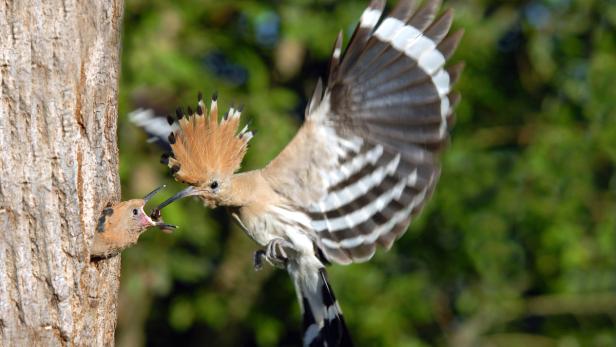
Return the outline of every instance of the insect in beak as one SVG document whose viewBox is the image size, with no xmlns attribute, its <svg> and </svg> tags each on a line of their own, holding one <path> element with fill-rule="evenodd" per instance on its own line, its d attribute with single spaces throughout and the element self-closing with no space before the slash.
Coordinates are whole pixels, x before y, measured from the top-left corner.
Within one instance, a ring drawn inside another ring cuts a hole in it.
<svg viewBox="0 0 616 347">
<path fill-rule="evenodd" d="M 178 228 L 178 226 L 165 223 L 161 220 L 159 220 L 161 216 L 161 214 L 160 209 L 156 208 L 150 213 L 150 217 L 154 224 L 152 225 L 159 227 L 162 231 L 166 233 L 170 233 L 174 231 L 173 230 Z"/>
</svg>

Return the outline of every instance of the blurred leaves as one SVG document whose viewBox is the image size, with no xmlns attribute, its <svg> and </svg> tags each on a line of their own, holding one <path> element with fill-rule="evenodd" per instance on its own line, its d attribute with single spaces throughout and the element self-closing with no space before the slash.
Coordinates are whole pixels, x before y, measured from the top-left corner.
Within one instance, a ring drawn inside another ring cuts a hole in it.
<svg viewBox="0 0 616 347">
<path fill-rule="evenodd" d="M 444 154 L 441 180 L 429 205 L 390 252 L 379 251 L 370 263 L 330 267 L 330 278 L 357 344 L 389 346 L 616 346 L 616 87 L 616 2 L 595 0 L 449 1 L 445 3 L 455 9 L 454 31 L 463 27 L 466 35 L 452 61 L 465 61 L 466 68 L 457 87 L 462 94 L 450 146 Z M 367 1 L 253 1 L 223 2 L 190 0 L 166 1 L 127 0 L 124 26 L 119 137 L 124 198 L 140 197 L 162 182 L 170 185 L 153 205 L 181 188 L 158 163 L 159 149 L 145 143 L 145 135 L 128 123 L 126 114 L 136 107 L 151 107 L 161 114 L 172 113 L 177 106 L 196 105 L 196 91 L 219 92 L 219 107 L 244 104 L 244 117 L 258 131 L 243 165 L 245 170 L 262 167 L 284 147 L 301 123 L 307 99 L 320 76 L 324 78 L 332 45 L 340 29 L 347 41 Z M 299 345 L 300 318 L 292 283 L 283 271 L 268 269 L 255 274 L 251 262 L 256 245 L 232 224 L 224 210 L 208 211 L 198 201 L 187 200 L 164 209 L 164 220 L 182 227 L 171 235 L 150 230 L 135 247 L 124 253 L 118 345 L 181 345 L 258 346 Z"/>
</svg>

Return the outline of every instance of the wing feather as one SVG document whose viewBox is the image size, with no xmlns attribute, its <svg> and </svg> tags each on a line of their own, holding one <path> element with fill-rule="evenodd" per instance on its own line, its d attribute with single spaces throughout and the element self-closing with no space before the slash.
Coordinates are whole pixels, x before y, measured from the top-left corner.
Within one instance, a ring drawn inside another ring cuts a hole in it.
<svg viewBox="0 0 616 347">
<path fill-rule="evenodd" d="M 365 261 L 372 257 L 378 245 L 387 249 L 405 232 L 413 217 L 422 209 L 433 190 L 440 172 L 438 152 L 447 143 L 453 108 L 460 96 L 450 90 L 462 71 L 462 64 L 445 67 L 446 62 L 455 50 L 462 36 L 461 31 L 448 35 L 453 16 L 451 9 L 437 17 L 440 0 L 428 0 L 416 11 L 415 1 L 401 0 L 390 15 L 381 20 L 384 1 L 373 1 L 363 14 L 345 51 L 341 52 L 342 38 L 339 34 L 334 46 L 327 84 L 322 94 L 320 84 L 309 106 L 305 123 L 290 144 L 262 172 L 280 195 L 296 206 L 303 208 L 311 221 L 315 242 L 328 260 L 344 264 Z"/>
</svg>

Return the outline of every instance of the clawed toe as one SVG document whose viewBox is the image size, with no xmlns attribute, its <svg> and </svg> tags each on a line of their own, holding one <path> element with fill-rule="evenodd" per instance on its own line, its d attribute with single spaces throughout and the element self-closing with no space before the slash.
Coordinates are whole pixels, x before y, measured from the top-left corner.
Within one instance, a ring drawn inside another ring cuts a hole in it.
<svg viewBox="0 0 616 347">
<path fill-rule="evenodd" d="M 289 250 L 294 251 L 295 249 L 293 245 L 289 242 L 281 238 L 277 238 L 270 241 L 266 246 L 264 250 L 258 250 L 254 255 L 254 267 L 256 271 L 261 270 L 263 263 L 263 256 L 270 265 L 280 268 L 285 268 L 288 261 L 288 254 Z"/>
</svg>

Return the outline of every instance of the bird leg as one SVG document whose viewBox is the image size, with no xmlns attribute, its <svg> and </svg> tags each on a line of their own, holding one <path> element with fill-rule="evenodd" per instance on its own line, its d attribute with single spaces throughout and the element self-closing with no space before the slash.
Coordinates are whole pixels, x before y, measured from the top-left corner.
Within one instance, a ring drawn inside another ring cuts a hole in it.
<svg viewBox="0 0 616 347">
<path fill-rule="evenodd" d="M 265 256 L 266 252 L 264 250 L 260 249 L 261 250 L 257 250 L 254 254 L 253 265 L 254 263 L 254 269 L 255 271 L 259 271 L 262 269 L 263 265 L 263 259 L 261 259 Z"/>
<path fill-rule="evenodd" d="M 265 249 L 262 249 L 255 252 L 254 257 L 254 269 L 257 271 L 261 269 L 263 264 L 263 257 L 271 265 L 278 268 L 284 269 L 288 261 L 288 256 L 287 254 L 289 251 L 294 252 L 296 251 L 294 246 L 288 241 L 281 238 L 274 238 L 266 245 Z"/>
</svg>

